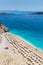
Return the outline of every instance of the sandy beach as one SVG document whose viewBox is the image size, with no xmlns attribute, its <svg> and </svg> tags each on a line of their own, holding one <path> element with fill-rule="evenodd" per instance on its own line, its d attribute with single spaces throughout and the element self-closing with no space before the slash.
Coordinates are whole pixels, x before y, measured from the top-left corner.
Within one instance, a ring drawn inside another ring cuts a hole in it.
<svg viewBox="0 0 43 65">
<path fill-rule="evenodd" d="M 7 32 L 8 33 L 2 33 L 0 36 L 0 65 L 43 65 L 43 52 L 40 51 L 29 44 L 27 42 L 16 35 L 12 34 Z"/>
</svg>

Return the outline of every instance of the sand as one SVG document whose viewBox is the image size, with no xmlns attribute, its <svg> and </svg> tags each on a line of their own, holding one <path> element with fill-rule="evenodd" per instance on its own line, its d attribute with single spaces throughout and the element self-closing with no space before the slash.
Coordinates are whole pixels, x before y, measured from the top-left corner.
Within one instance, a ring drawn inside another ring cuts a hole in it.
<svg viewBox="0 0 43 65">
<path fill-rule="evenodd" d="M 0 35 L 0 42 L 1 40 L 0 45 L 0 65 L 43 65 L 43 52 L 38 50 L 39 49 L 34 48 L 31 44 L 30 46 L 30 42 L 29 44 L 24 40 L 19 37 L 20 36 L 14 35 L 13 34 L 6 32 L 8 33 L 4 33 Z"/>
</svg>

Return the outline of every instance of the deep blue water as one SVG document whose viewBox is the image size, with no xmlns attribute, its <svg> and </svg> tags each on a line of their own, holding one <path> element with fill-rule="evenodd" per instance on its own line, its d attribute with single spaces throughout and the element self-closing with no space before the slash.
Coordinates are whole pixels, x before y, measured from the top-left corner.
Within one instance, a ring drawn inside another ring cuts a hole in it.
<svg viewBox="0 0 43 65">
<path fill-rule="evenodd" d="M 16 34 L 20 36 L 26 40 L 30 42 L 32 42 L 30 43 L 38 48 L 38 49 L 43 50 L 43 15 L 38 15 L 34 14 L 34 15 L 29 12 L 30 13 L 24 12 L 12 12 L 15 14 L 4 15 L 0 15 L 0 19 L 1 19 L 3 24 L 9 28 L 9 32 L 14 33 L 12 34 Z"/>
</svg>

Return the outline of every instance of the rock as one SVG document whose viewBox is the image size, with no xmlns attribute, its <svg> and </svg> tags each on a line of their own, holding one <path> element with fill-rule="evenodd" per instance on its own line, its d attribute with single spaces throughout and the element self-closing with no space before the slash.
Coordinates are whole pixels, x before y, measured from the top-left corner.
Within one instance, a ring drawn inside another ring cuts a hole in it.
<svg viewBox="0 0 43 65">
<path fill-rule="evenodd" d="M 6 32 L 8 31 L 8 28 L 1 24 L 1 28 Z"/>
<path fill-rule="evenodd" d="M 8 28 L 1 24 L 0 27 L 0 33 L 3 33 L 8 31 Z"/>
</svg>

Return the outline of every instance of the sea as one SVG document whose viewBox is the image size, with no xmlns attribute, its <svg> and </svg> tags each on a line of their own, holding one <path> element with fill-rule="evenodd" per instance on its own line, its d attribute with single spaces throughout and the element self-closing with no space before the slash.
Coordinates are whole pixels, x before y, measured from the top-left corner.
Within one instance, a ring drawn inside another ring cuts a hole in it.
<svg viewBox="0 0 43 65">
<path fill-rule="evenodd" d="M 39 14 L 41 15 L 37 14 L 32 14 L 35 12 L 33 11 L 9 11 L 5 10 L 7 11 L 0 11 L 0 13 L 5 12 L 3 13 L 8 13 L 6 14 L 0 14 L 0 20 L 2 20 L 2 24 L 3 24 L 10 29 L 9 30 L 8 32 L 13 33 L 11 34 L 15 34 L 21 37 L 25 40 L 31 43 L 31 45 L 32 45 L 42 51 L 43 51 L 43 15 Z"/>
</svg>

